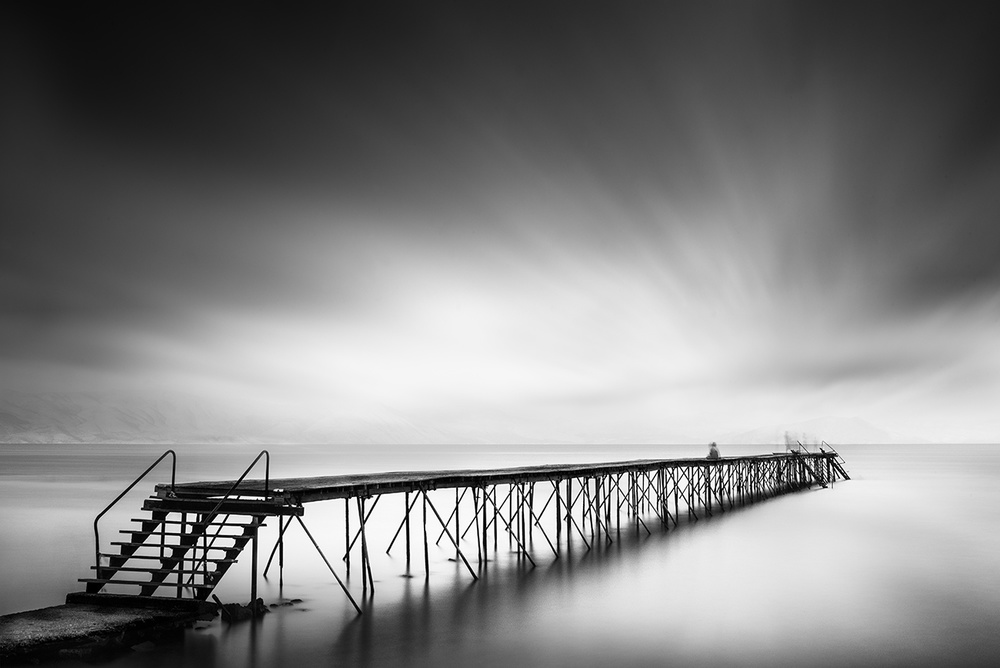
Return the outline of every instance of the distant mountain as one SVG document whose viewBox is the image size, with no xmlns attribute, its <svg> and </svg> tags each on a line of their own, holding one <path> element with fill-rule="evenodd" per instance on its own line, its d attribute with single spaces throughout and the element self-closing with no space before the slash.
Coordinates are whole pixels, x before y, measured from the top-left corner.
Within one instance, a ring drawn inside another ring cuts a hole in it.
<svg viewBox="0 0 1000 668">
<path fill-rule="evenodd" d="M 523 443 L 689 443 L 692 439 L 657 428 L 646 428 L 629 424 L 607 425 L 568 419 L 562 421 L 536 416 L 510 415 L 492 410 L 485 414 L 415 418 L 381 405 L 315 405 L 307 409 L 297 406 L 293 412 L 274 406 L 228 406 L 174 393 L 147 395 L 107 392 L 56 392 L 36 393 L 5 391 L 0 392 L 0 443 L 246 443 L 263 445 L 289 443 L 316 444 L 342 444 Z"/>
<path fill-rule="evenodd" d="M 848 418 L 829 416 L 800 422 L 771 425 L 743 432 L 728 434 L 719 439 L 719 443 L 734 444 L 764 444 L 785 445 L 786 433 L 790 439 L 808 445 L 825 441 L 835 446 L 839 444 L 895 444 L 924 442 L 920 439 L 885 430 L 857 417 Z"/>
<path fill-rule="evenodd" d="M 701 441 L 683 434 L 631 424 L 608 424 L 569 419 L 554 421 L 547 416 L 507 415 L 493 411 L 485 414 L 415 418 L 381 405 L 315 405 L 307 409 L 297 405 L 292 413 L 285 407 L 266 405 L 225 405 L 175 393 L 151 394 L 100 392 L 53 392 L 37 393 L 2 391 L 0 395 L 0 443 L 243 443 L 269 445 L 288 443 L 316 444 L 547 443 L 691 443 Z M 888 432 L 859 418 L 826 417 L 803 422 L 771 425 L 744 432 L 727 434 L 715 440 L 723 444 L 785 445 L 785 436 L 805 443 L 856 444 L 915 443 L 921 440 Z"/>
<path fill-rule="evenodd" d="M 180 439 L 217 440 L 220 433 L 232 433 L 239 423 L 233 418 L 224 418 L 197 401 L 188 401 L 178 397 L 165 397 L 153 400 L 130 394 L 116 394 L 97 392 L 52 392 L 34 393 L 7 391 L 0 394 L 0 442 L 43 443 L 81 442 L 86 443 L 146 443 L 175 442 Z"/>
<path fill-rule="evenodd" d="M 225 407 L 187 396 L 168 394 L 153 397 L 105 392 L 56 392 L 34 393 L 8 391 L 0 393 L 0 443 L 252 443 L 269 444 L 292 443 L 422 443 L 445 442 L 448 436 L 436 428 L 416 424 L 388 409 L 376 408 L 364 411 L 319 407 L 303 417 L 290 417 L 287 412 L 266 410 L 259 407 Z"/>
</svg>

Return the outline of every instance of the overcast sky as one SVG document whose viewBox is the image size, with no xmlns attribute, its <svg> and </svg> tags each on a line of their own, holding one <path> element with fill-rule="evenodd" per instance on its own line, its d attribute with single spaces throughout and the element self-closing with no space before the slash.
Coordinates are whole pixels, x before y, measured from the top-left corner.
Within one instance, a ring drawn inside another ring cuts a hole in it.
<svg viewBox="0 0 1000 668">
<path fill-rule="evenodd" d="M 0 389 L 186 393 L 241 409 L 388 413 L 448 431 L 457 426 L 557 441 L 566 425 L 600 440 L 640 433 L 710 439 L 723 432 L 829 415 L 860 416 L 885 428 L 937 441 L 1000 440 L 1000 23 L 987 3 L 651 2 L 502 4 L 366 3 L 368 12 L 310 14 L 232 3 L 212 10 L 172 3 L 98 11 L 88 2 L 57 11 L 6 9 L 0 24 L 2 144 L 0 148 Z"/>
</svg>

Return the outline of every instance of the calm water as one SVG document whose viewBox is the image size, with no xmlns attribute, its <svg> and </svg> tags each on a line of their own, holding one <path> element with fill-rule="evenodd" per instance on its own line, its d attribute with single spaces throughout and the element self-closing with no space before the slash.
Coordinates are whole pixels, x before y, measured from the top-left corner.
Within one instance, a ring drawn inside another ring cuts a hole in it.
<svg viewBox="0 0 1000 668">
<path fill-rule="evenodd" d="M 789 495 L 665 533 L 637 538 L 628 530 L 612 548 L 587 552 L 579 544 L 570 558 L 554 560 L 540 535 L 535 540 L 536 569 L 520 566 L 501 536 L 501 556 L 477 584 L 445 545 L 431 550 L 431 582 L 424 581 L 422 554 L 415 552 L 410 576 L 399 543 L 390 556 L 383 554 L 402 512 L 402 496 L 385 496 L 377 509 L 372 549 L 377 592 L 359 619 L 300 530 L 288 533 L 283 589 L 274 570 L 258 591 L 268 604 L 298 597 L 303 603 L 276 609 L 259 623 L 226 626 L 218 620 L 187 632 L 184 640 L 117 659 L 110 666 L 325 666 L 470 665 L 499 666 L 718 665 L 996 665 L 1000 658 L 1000 458 L 1000 446 L 846 446 L 841 449 L 854 480 L 827 489 Z M 0 614 L 57 604 L 88 574 L 93 552 L 92 517 L 163 449 L 144 446 L 0 446 Z M 469 468 L 575 461 L 610 461 L 640 457 L 702 456 L 704 447 L 653 447 L 327 448 L 311 446 L 272 448 L 272 477 L 404 469 Z M 257 452 L 253 448 L 179 447 L 178 479 L 234 478 Z M 343 501 L 309 505 L 304 518 L 343 577 Z M 249 558 L 244 558 L 215 590 L 224 601 L 246 601 L 249 590 Z M 134 515 L 151 482 L 101 522 L 105 542 Z M 276 520 L 262 534 L 262 560 L 275 539 Z M 356 561 L 349 587 L 361 603 L 361 584 Z M 729 448 L 723 454 L 754 453 L 767 448 Z M 439 492 L 441 509 L 452 492 Z"/>
</svg>

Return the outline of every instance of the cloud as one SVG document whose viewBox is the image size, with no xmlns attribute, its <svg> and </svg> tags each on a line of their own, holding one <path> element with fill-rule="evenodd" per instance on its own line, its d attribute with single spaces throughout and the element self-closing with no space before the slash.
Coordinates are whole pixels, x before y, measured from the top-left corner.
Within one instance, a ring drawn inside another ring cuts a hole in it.
<svg viewBox="0 0 1000 668">
<path fill-rule="evenodd" d="M 533 8 L 531 21 L 502 9 L 436 14 L 422 8 L 375 21 L 362 12 L 332 17 L 207 15 L 200 23 L 164 9 L 151 24 L 126 11 L 88 32 L 76 29 L 80 15 L 21 12 L 8 26 L 3 82 L 15 103 L 5 108 L 0 207 L 8 227 L 0 246 L 0 338 L 7 385 L 99 382 L 108 387 L 194 388 L 236 406 L 254 399 L 305 405 L 388 406 L 409 418 L 456 425 L 468 416 L 498 429 L 516 424 L 557 439 L 559 424 L 580 424 L 601 437 L 628 424 L 649 435 L 667 422 L 694 433 L 834 413 L 881 412 L 896 422 L 945 405 L 956 423 L 986 419 L 986 397 L 999 389 L 989 338 L 996 334 L 998 169 L 1000 144 L 990 66 L 997 51 L 976 12 L 872 9 L 866 21 L 838 6 L 724 7 L 710 4 L 595 13 Z"/>
</svg>

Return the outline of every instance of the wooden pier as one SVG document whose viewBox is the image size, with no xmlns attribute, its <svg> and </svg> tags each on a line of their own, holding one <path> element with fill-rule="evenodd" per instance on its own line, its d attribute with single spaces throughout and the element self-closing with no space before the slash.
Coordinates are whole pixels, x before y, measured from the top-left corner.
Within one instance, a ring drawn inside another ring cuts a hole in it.
<svg viewBox="0 0 1000 668">
<path fill-rule="evenodd" d="M 259 530 L 266 518 L 277 518 L 277 537 L 263 570 L 266 575 L 276 556 L 283 579 L 284 536 L 294 523 L 303 530 L 359 615 L 363 612 L 334 566 L 320 548 L 304 519 L 306 504 L 344 500 L 344 569 L 349 575 L 354 554 L 366 597 L 375 593 L 368 525 L 382 497 L 403 494 L 396 532 L 384 550 L 405 550 L 407 573 L 415 547 L 420 550 L 425 577 L 430 575 L 429 544 L 445 540 L 474 581 L 486 572 L 501 535 L 528 565 L 541 557 L 533 546 L 538 546 L 554 560 L 571 550 L 586 550 L 618 540 L 623 532 L 652 533 L 651 524 L 668 531 L 682 522 L 694 522 L 729 509 L 816 486 L 826 487 L 849 477 L 837 452 L 828 446 L 816 452 L 799 451 L 712 459 L 649 459 L 599 464 L 549 465 L 498 469 L 380 473 L 299 478 L 269 478 L 269 454 L 263 450 L 237 480 L 176 483 L 176 455 L 168 450 L 95 519 L 95 577 L 83 579 L 90 599 L 99 599 L 108 594 L 156 600 L 207 600 L 223 575 L 249 546 L 252 575 L 250 601 L 257 600 Z M 98 522 L 108 510 L 167 457 L 172 457 L 171 482 L 159 484 L 143 505 L 144 516 L 132 519 L 134 526 L 121 532 L 129 539 L 111 542 L 112 552 L 103 551 Z M 264 479 L 246 477 L 263 460 Z M 419 541 L 411 537 L 416 524 Z"/>
</svg>

